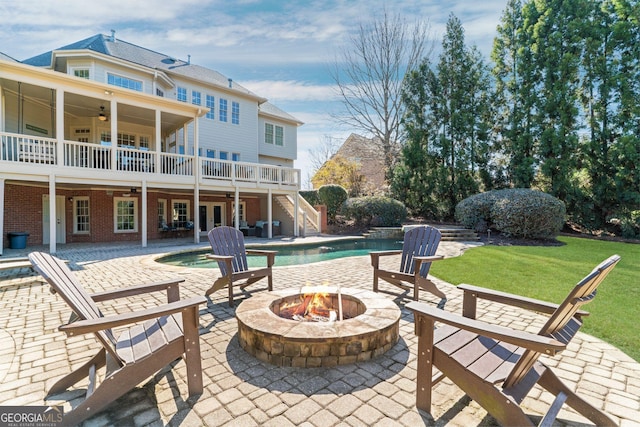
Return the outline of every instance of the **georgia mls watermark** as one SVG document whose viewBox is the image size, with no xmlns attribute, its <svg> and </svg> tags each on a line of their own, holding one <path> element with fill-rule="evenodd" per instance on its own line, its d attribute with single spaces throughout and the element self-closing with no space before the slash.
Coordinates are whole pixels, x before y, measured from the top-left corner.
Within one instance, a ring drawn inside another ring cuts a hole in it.
<svg viewBox="0 0 640 427">
<path fill-rule="evenodd" d="M 61 425 L 63 418 L 63 406 L 0 406 L 0 427 L 56 427 Z"/>
</svg>

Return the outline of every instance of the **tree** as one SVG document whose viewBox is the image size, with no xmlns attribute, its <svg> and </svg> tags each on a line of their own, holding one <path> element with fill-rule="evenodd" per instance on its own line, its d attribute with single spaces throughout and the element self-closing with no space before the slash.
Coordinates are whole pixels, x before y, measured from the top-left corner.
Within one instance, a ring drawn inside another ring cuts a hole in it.
<svg viewBox="0 0 640 427">
<path fill-rule="evenodd" d="M 337 87 L 339 96 L 346 111 L 345 115 L 334 115 L 335 119 L 365 136 L 369 136 L 380 145 L 380 151 L 384 157 L 385 169 L 390 170 L 399 152 L 401 137 L 400 121 L 403 114 L 403 106 L 401 100 L 402 85 L 407 72 L 414 69 L 422 58 L 432 52 L 426 48 L 430 26 L 420 21 L 410 24 L 397 15 L 391 15 L 384 9 L 381 19 L 366 23 L 360 23 L 357 31 L 350 39 L 350 45 L 341 51 L 331 72 Z"/>
<path fill-rule="evenodd" d="M 492 71 L 496 82 L 493 104 L 495 115 L 494 131 L 497 142 L 496 149 L 500 150 L 507 159 L 508 177 L 514 187 L 529 188 L 534 183 L 536 160 L 536 148 L 532 119 L 535 112 L 535 79 L 533 69 L 533 54 L 527 33 L 523 29 L 522 5 L 520 0 L 509 0 L 498 27 L 491 56 L 495 65 Z"/>
<path fill-rule="evenodd" d="M 403 99 L 406 111 L 403 122 L 408 140 L 402 151 L 402 162 L 395 170 L 392 188 L 396 197 L 403 201 L 412 212 L 441 219 L 453 219 L 456 204 L 461 200 L 478 191 L 481 183 L 489 185 L 493 180 L 484 174 L 489 163 L 490 78 L 488 70 L 477 49 L 466 47 L 463 28 L 459 19 L 452 14 L 449 19 L 438 64 L 434 69 L 426 58 L 417 70 L 409 74 L 404 86 Z"/>
<path fill-rule="evenodd" d="M 319 188 L 324 185 L 335 184 L 345 188 L 351 197 L 357 197 L 361 195 L 364 181 L 364 177 L 360 172 L 360 167 L 357 162 L 351 161 L 338 154 L 326 162 L 317 172 L 312 179 L 313 188 Z"/>
</svg>

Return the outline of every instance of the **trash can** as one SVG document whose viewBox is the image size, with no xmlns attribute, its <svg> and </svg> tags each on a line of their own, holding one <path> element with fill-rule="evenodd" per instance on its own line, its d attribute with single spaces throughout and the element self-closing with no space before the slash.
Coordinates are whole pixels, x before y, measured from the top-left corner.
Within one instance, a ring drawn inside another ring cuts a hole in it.
<svg viewBox="0 0 640 427">
<path fill-rule="evenodd" d="M 27 237 L 29 236 L 29 233 L 23 232 L 8 232 L 9 244 L 10 249 L 22 249 L 26 248 Z"/>
</svg>

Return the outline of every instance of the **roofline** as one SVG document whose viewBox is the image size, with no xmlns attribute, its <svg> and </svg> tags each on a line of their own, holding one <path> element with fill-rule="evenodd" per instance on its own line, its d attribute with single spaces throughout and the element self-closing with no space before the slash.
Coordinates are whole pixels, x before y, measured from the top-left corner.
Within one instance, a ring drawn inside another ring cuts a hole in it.
<svg viewBox="0 0 640 427">
<path fill-rule="evenodd" d="M 54 69 L 55 58 L 62 56 L 70 57 L 87 55 L 118 64 L 129 67 L 148 74 L 153 75 L 157 72 L 162 74 L 167 81 L 171 83 L 172 87 L 176 87 L 175 75 L 182 79 L 197 82 L 205 86 L 212 86 L 221 91 L 227 93 L 257 101 L 258 104 L 269 101 L 268 99 L 257 95 L 238 90 L 234 90 L 223 84 L 215 82 L 198 79 L 158 68 L 153 68 L 111 55 L 99 52 L 89 49 L 75 49 L 71 50 L 53 50 L 50 67 Z"/>
<path fill-rule="evenodd" d="M 305 123 L 299 120 L 292 116 L 291 117 L 293 118 L 289 118 L 274 114 L 273 114 L 259 110 L 259 116 L 264 116 L 295 124 L 298 126 L 304 125 Z"/>
<path fill-rule="evenodd" d="M 107 101 L 114 96 L 124 99 L 137 99 L 146 103 L 155 105 L 167 111 L 184 114 L 191 117 L 202 116 L 208 111 L 200 106 L 186 103 L 172 99 L 127 89 L 70 75 L 45 68 L 0 59 L 0 78 L 6 78 L 36 85 L 43 85 L 43 81 L 37 81 L 38 79 L 77 87 L 83 95 L 90 96 Z M 36 74 L 34 78 L 25 78 L 25 73 Z"/>
</svg>

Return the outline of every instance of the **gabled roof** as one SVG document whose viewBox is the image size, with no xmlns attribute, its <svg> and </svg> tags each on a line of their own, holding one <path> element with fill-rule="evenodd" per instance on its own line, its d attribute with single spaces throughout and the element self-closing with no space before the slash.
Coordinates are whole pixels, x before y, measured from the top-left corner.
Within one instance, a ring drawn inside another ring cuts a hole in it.
<svg viewBox="0 0 640 427">
<path fill-rule="evenodd" d="M 223 87 L 229 90 L 237 91 L 253 97 L 261 98 L 263 103 L 266 99 L 262 98 L 216 71 L 198 65 L 192 64 L 188 61 L 180 60 L 168 55 L 153 51 L 113 37 L 100 34 L 91 37 L 27 59 L 21 62 L 30 65 L 44 67 L 51 67 L 53 57 L 57 51 L 88 50 L 109 56 L 148 68 L 152 70 L 159 70 L 164 72 L 168 75 L 176 75 Z"/>
<path fill-rule="evenodd" d="M 4 60 L 14 62 L 19 62 L 19 61 L 1 52 L 0 53 L 0 60 Z"/>
<path fill-rule="evenodd" d="M 259 112 L 263 114 L 273 116 L 282 119 L 290 121 L 300 125 L 304 124 L 304 123 L 272 104 L 268 102 L 265 102 L 259 105 Z"/>
</svg>

